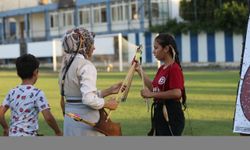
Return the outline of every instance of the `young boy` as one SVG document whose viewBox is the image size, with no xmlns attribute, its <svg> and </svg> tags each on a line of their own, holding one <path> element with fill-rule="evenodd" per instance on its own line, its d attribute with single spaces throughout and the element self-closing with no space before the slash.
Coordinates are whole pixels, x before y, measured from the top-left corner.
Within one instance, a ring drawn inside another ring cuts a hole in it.
<svg viewBox="0 0 250 150">
<path fill-rule="evenodd" d="M 21 84 L 9 91 L 2 104 L 0 107 L 0 123 L 3 128 L 3 136 L 37 136 L 38 127 L 38 116 L 39 112 L 42 112 L 44 118 L 48 124 L 54 131 L 57 136 L 62 136 L 62 133 L 57 124 L 52 114 L 51 114 L 49 105 L 45 96 L 43 92 L 33 86 L 36 83 L 38 76 L 39 61 L 31 54 L 25 54 L 25 55 L 18 57 L 16 61 L 16 67 L 18 76 L 21 78 L 22 82 Z M 5 117 L 6 111 L 10 108 L 11 112 L 11 117 L 10 128 L 7 124 Z"/>
</svg>

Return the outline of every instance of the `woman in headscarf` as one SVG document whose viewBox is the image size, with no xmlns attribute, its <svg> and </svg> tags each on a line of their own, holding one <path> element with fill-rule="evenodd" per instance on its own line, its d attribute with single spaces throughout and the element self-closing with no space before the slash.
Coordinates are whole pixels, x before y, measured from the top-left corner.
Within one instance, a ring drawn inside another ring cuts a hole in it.
<svg viewBox="0 0 250 150">
<path fill-rule="evenodd" d="M 92 54 L 95 49 L 94 44 L 94 34 L 83 28 L 80 27 L 67 31 L 62 40 L 62 46 L 65 53 L 62 62 L 62 66 L 59 77 L 59 82 L 61 90 L 62 99 L 61 102 L 61 106 L 63 113 L 67 112 L 79 114 L 81 118 L 93 123 L 98 122 L 100 117 L 99 113 L 99 109 L 104 108 L 102 107 L 112 110 L 116 109 L 118 104 L 113 97 L 109 100 L 105 102 L 104 97 L 118 92 L 122 84 L 118 83 L 104 90 L 97 90 L 96 85 L 97 75 L 97 71 L 95 67 L 91 61 Z M 95 130 L 90 126 L 81 122 L 77 122 L 70 118 L 66 115 L 64 115 L 64 132 L 64 136 L 100 136 L 104 135 Z"/>
</svg>

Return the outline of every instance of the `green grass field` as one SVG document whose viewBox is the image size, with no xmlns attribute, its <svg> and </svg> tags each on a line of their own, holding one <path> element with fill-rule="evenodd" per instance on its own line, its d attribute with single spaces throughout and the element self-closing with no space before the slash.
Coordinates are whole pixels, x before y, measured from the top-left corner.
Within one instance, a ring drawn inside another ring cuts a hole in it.
<svg viewBox="0 0 250 150">
<path fill-rule="evenodd" d="M 239 78 L 239 71 L 184 71 L 188 109 L 185 111 L 186 123 L 184 134 L 186 136 L 225 136 L 238 135 L 232 133 L 234 109 L 237 91 L 237 86 Z M 123 135 L 128 136 L 146 136 L 147 133 L 151 126 L 150 119 L 150 112 L 147 112 L 146 104 L 144 102 L 139 93 L 142 86 L 141 80 L 136 73 L 126 102 L 120 104 L 117 110 L 113 112 L 111 117 L 114 122 L 121 122 Z M 46 70 L 40 70 L 40 76 L 35 86 L 43 90 L 52 108 L 52 112 L 62 129 L 63 127 L 63 117 L 61 113 L 59 102 L 60 102 L 60 98 L 58 84 L 58 73 L 54 73 Z M 0 101 L 1 103 L 9 90 L 19 84 L 20 84 L 20 80 L 17 76 L 15 71 L 6 71 L 0 70 Z M 123 80 L 127 72 L 122 73 L 118 72 L 106 73 L 108 72 L 99 72 L 97 84 L 98 89 L 104 89 L 112 84 Z M 42 116 L 39 116 L 40 128 L 39 132 L 45 135 L 54 135 L 53 132 L 45 122 Z M 152 78 L 154 75 L 154 71 L 149 71 L 148 73 Z M 2 129 L 0 126 L 0 135 L 2 135 Z M 6 118 L 9 119 L 9 113 L 8 111 Z"/>
</svg>

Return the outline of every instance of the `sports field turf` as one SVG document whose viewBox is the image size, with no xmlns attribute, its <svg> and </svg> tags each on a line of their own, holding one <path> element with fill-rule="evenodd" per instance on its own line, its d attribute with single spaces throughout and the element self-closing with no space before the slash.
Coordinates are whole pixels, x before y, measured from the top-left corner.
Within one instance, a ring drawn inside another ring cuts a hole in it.
<svg viewBox="0 0 250 150">
<path fill-rule="evenodd" d="M 213 70 L 205 71 L 184 71 L 188 109 L 185 111 L 186 123 L 184 134 L 186 136 L 226 136 L 237 135 L 232 133 L 234 111 L 237 91 L 237 86 L 239 78 L 239 71 L 233 71 L 223 70 L 217 71 Z M 139 93 L 142 86 L 141 80 L 136 73 L 126 102 L 120 104 L 117 110 L 113 112 L 111 117 L 114 122 L 121 122 L 123 135 L 128 136 L 146 136 L 147 132 L 150 128 L 151 125 L 150 120 L 150 112 L 147 112 L 146 104 L 144 102 Z M 52 108 L 52 111 L 61 128 L 63 127 L 63 118 L 59 104 L 60 100 L 60 97 L 58 85 L 58 74 L 47 70 L 40 70 L 40 76 L 35 86 L 43 90 Z M 0 102 L 2 103 L 3 99 L 9 90 L 19 84 L 20 80 L 17 76 L 15 71 L 6 71 L 0 70 Z M 127 72 L 99 72 L 97 84 L 98 89 L 102 89 L 123 80 Z M 40 128 L 39 132 L 45 135 L 54 135 L 53 132 L 45 122 L 42 116 L 39 116 Z M 148 73 L 152 78 L 155 72 L 153 71 L 148 71 Z M 2 129 L 0 126 L 0 135 L 2 135 Z M 9 113 L 8 111 L 6 118 L 9 119 Z"/>
</svg>

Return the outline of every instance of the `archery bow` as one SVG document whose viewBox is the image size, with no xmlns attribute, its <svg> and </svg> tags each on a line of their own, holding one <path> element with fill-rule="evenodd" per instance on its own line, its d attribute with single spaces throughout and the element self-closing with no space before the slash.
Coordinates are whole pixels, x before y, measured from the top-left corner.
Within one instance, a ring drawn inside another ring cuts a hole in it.
<svg viewBox="0 0 250 150">
<path fill-rule="evenodd" d="M 120 89 L 116 97 L 116 100 L 118 103 L 122 101 L 125 101 L 128 95 L 129 90 L 131 85 L 134 73 L 135 72 L 136 62 L 140 62 L 141 60 L 142 49 L 142 45 L 139 45 L 137 49 L 133 60 L 132 61 L 132 65 L 129 70 L 123 82 L 121 87 L 123 87 L 126 86 L 126 89 L 124 90 L 121 88 L 120 87 Z M 109 119 L 111 115 L 111 109 L 108 114 L 107 120 L 108 119 Z"/>
</svg>

